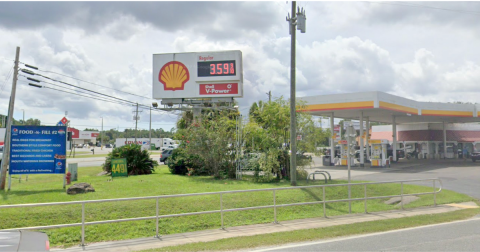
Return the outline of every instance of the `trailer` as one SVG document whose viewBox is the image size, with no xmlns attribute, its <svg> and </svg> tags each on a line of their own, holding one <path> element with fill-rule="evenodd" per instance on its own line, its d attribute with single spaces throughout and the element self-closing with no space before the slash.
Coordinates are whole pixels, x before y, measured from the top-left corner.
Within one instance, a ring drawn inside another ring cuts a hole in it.
<svg viewBox="0 0 480 252">
<path fill-rule="evenodd" d="M 135 144 L 135 138 L 117 138 L 115 141 L 115 147 L 119 147 L 130 144 Z M 161 138 L 152 138 L 151 141 L 152 144 L 155 144 L 155 148 L 158 149 L 160 149 L 163 145 L 163 139 Z M 150 146 L 150 138 L 137 138 L 136 144 L 140 145 L 144 146 L 142 145 Z"/>
</svg>

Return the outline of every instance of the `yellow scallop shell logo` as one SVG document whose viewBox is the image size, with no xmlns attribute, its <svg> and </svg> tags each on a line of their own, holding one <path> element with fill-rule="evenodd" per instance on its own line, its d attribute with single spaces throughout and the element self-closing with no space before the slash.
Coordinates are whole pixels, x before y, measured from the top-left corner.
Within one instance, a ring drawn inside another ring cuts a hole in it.
<svg viewBox="0 0 480 252">
<path fill-rule="evenodd" d="M 164 90 L 173 90 L 171 91 L 180 90 L 184 90 L 185 83 L 189 81 L 189 72 L 187 68 L 183 63 L 176 61 L 170 61 L 164 65 L 161 69 L 159 73 L 159 80 L 164 86 Z"/>
</svg>

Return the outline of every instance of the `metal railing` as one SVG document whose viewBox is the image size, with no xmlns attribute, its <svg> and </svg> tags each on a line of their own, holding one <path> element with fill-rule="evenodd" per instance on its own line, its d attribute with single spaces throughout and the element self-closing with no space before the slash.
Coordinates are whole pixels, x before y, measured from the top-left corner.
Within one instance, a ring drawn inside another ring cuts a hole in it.
<svg viewBox="0 0 480 252">
<path fill-rule="evenodd" d="M 367 213 L 367 200 L 388 198 L 401 196 L 401 208 L 404 209 L 403 200 L 403 196 L 412 196 L 433 194 L 434 198 L 434 206 L 436 206 L 436 194 L 441 192 L 443 184 L 440 179 L 435 178 L 433 179 L 423 179 L 396 181 L 375 182 L 342 184 L 318 185 L 261 189 L 227 191 L 186 194 L 126 198 L 79 201 L 27 204 L 7 205 L 0 205 L 0 210 L 10 208 L 22 208 L 50 206 L 82 204 L 82 214 L 81 223 L 64 224 L 18 228 L 6 229 L 1 230 L 33 230 L 72 227 L 81 226 L 81 246 L 85 246 L 85 226 L 101 224 L 156 219 L 156 237 L 159 237 L 159 219 L 164 218 L 197 215 L 217 213 L 221 213 L 221 228 L 224 229 L 224 213 L 229 212 L 271 208 L 274 208 L 274 223 L 277 223 L 277 208 L 282 207 L 308 205 L 323 204 L 323 216 L 326 217 L 326 204 L 330 203 L 360 201 L 364 201 L 364 212 Z M 156 216 L 129 218 L 99 221 L 85 222 L 85 208 L 86 204 L 90 204 L 106 202 L 131 201 L 136 200 L 147 200 L 150 199 L 156 199 Z M 175 214 L 159 215 L 159 199 L 199 196 L 205 195 L 220 195 L 220 210 L 215 210 Z M 224 209 L 223 204 L 223 195 L 228 194 L 255 192 L 261 191 L 273 191 L 273 205 L 258 206 L 238 208 Z M 322 201 L 305 202 L 301 203 L 276 204 L 276 192 L 285 190 L 310 189 L 313 188 L 323 188 Z M 326 187 L 342 187 L 361 186 L 362 184 L 364 188 L 364 197 L 346 199 L 326 200 Z M 400 183 L 401 189 L 399 195 L 376 196 L 370 198 L 367 194 L 367 185 L 390 184 L 392 183 Z M 420 193 L 414 193 L 404 194 L 404 183 L 422 182 L 420 181 L 432 181 L 433 185 L 433 191 Z M 436 181 L 440 184 L 437 192 Z"/>
</svg>

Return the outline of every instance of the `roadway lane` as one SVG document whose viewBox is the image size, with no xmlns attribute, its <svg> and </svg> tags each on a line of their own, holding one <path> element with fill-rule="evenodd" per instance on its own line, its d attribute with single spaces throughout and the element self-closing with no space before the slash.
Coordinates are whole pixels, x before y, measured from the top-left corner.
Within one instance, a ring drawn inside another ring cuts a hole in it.
<svg viewBox="0 0 480 252">
<path fill-rule="evenodd" d="M 283 251 L 287 252 L 292 251 L 478 251 L 480 247 L 480 218 L 476 218 L 468 220 L 406 229 L 357 236 L 313 242 L 289 245 L 280 247 L 254 250 L 258 252 L 263 251 Z"/>
<path fill-rule="evenodd" d="M 106 157 L 91 157 L 87 158 L 68 158 L 67 160 L 67 164 L 70 163 L 77 163 L 79 168 L 80 167 L 100 166 L 105 162 Z M 159 154 L 154 154 L 150 156 L 153 160 L 155 160 L 160 163 L 159 164 L 163 165 L 163 162 L 159 162 Z"/>
<path fill-rule="evenodd" d="M 352 180 L 371 181 L 383 181 L 440 178 L 443 184 L 443 188 L 466 194 L 475 198 L 480 199 L 480 172 L 480 162 L 473 162 L 470 160 L 430 160 L 420 159 L 422 160 L 412 159 L 408 160 L 404 159 L 400 159 L 399 163 L 394 163 L 388 168 L 370 168 L 368 163 L 365 168 L 357 167 L 352 167 L 351 172 Z M 333 179 L 347 179 L 347 168 L 338 166 L 334 167 L 330 166 L 322 167 L 320 158 L 314 158 L 315 168 L 308 169 L 309 173 L 315 170 L 325 170 L 330 172 Z M 418 184 L 432 186 L 431 182 L 427 183 L 415 183 Z"/>
</svg>

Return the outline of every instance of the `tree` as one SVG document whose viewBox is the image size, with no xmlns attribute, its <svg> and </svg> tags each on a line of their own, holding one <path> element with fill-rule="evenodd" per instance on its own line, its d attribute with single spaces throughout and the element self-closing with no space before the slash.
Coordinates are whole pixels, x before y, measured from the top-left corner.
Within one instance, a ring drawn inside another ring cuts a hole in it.
<svg viewBox="0 0 480 252">
<path fill-rule="evenodd" d="M 216 110 L 210 113 L 205 113 L 201 115 L 201 123 L 196 121 L 187 126 L 185 123 L 186 128 L 178 128 L 176 136 L 178 139 L 183 140 L 183 144 L 179 147 L 185 149 L 185 153 L 189 156 L 201 157 L 204 161 L 204 168 L 206 173 L 212 175 L 216 178 L 228 177 L 235 178 L 235 155 L 234 151 L 235 137 L 235 120 L 231 118 L 232 113 L 239 113 L 237 112 Z M 189 120 L 186 118 L 181 124 Z M 186 156 L 186 159 L 192 159 Z M 176 163 L 176 160 L 171 161 Z"/>
</svg>

